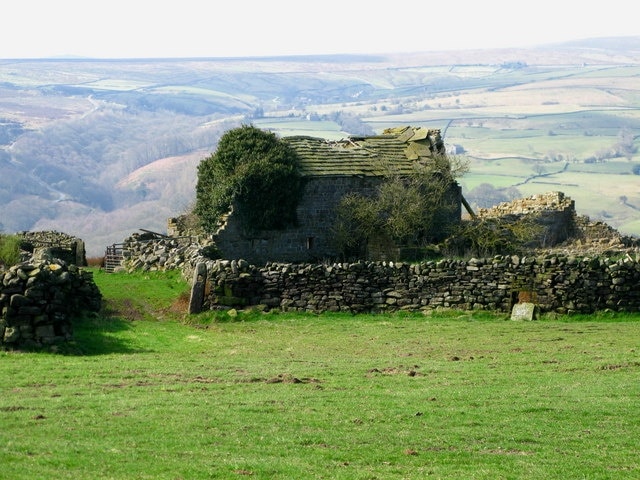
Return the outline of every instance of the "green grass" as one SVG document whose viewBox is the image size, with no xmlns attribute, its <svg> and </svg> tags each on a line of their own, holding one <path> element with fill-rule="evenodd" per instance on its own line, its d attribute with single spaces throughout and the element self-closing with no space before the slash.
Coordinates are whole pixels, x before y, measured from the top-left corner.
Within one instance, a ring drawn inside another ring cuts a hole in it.
<svg viewBox="0 0 640 480">
<path fill-rule="evenodd" d="M 177 276 L 160 274 L 109 275 L 96 272 L 95 277 L 108 302 L 109 312 L 77 321 L 75 343 L 57 352 L 0 352 L 0 479 L 209 479 L 213 478 L 300 479 L 484 479 L 549 478 L 628 479 L 640 477 L 640 407 L 639 315 L 547 318 L 534 322 L 512 322 L 503 315 L 445 312 L 430 315 L 307 315 L 244 313 L 197 316 L 198 325 L 187 325 L 171 306 L 187 287 Z M 129 307 L 143 314 L 127 316 Z M 141 302 L 129 297 L 143 295 Z"/>
<path fill-rule="evenodd" d="M 181 306 L 188 297 L 189 286 L 178 270 L 173 270 L 165 272 L 158 271 L 140 272 L 132 274 L 119 273 L 111 274 L 99 269 L 91 269 L 94 273 L 94 280 L 98 284 L 104 299 L 104 309 L 107 314 L 115 313 L 125 319 L 132 320 L 143 319 L 152 320 L 158 317 L 162 318 L 171 311 L 172 306 L 177 300 Z"/>
<path fill-rule="evenodd" d="M 6 265 L 10 266 L 19 262 L 20 258 L 20 244 L 21 240 L 19 236 L 15 235 L 0 234 L 0 265 Z"/>
</svg>

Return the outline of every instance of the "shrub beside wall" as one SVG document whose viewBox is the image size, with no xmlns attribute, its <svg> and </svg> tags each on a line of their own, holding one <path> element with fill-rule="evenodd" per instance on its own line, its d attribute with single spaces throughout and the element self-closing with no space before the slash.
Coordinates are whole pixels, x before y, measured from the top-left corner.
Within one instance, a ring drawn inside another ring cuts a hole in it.
<svg viewBox="0 0 640 480">
<path fill-rule="evenodd" d="M 524 298 L 537 304 L 542 312 L 587 313 L 609 309 L 616 311 L 640 311 L 640 260 L 627 254 L 623 258 L 574 256 L 558 254 L 528 257 L 502 256 L 481 259 L 432 261 L 415 264 L 375 262 L 363 262 L 344 264 L 286 264 L 272 263 L 260 268 L 243 261 L 218 260 L 207 262 L 209 293 L 205 300 L 205 308 L 245 307 L 258 305 L 285 311 L 308 311 L 389 312 L 401 310 L 415 311 L 442 308 L 470 310 L 490 310 L 510 312 L 513 305 Z"/>
</svg>

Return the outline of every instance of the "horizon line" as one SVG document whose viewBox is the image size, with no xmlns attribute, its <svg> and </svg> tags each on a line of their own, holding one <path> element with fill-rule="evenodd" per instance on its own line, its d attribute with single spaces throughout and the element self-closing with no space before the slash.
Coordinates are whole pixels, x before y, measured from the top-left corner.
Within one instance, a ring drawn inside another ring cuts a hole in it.
<svg viewBox="0 0 640 480">
<path fill-rule="evenodd" d="M 116 57 L 84 56 L 71 54 L 31 57 L 0 57 L 0 61 L 140 61 L 185 61 L 224 60 L 228 61 L 255 60 L 290 59 L 338 57 L 363 57 L 367 58 L 384 57 L 398 55 L 456 53 L 484 51 L 527 50 L 542 48 L 570 46 L 580 43 L 596 41 L 606 41 L 628 39 L 640 39 L 640 35 L 587 37 L 563 41 L 524 46 L 508 47 L 510 46 L 490 47 L 460 48 L 428 50 L 404 50 L 381 52 L 361 53 L 353 52 L 281 54 L 247 55 L 212 56 L 158 56 Z"/>
</svg>

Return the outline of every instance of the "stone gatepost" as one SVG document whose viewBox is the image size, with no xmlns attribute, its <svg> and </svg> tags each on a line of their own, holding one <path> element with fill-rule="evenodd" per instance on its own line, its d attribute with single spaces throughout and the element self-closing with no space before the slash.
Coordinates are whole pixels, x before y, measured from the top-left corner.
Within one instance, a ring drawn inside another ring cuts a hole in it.
<svg viewBox="0 0 640 480">
<path fill-rule="evenodd" d="M 194 271 L 193 281 L 190 298 L 189 307 L 189 314 L 201 313 L 202 307 L 204 303 L 205 290 L 207 275 L 207 267 L 205 263 L 198 263 Z"/>
</svg>

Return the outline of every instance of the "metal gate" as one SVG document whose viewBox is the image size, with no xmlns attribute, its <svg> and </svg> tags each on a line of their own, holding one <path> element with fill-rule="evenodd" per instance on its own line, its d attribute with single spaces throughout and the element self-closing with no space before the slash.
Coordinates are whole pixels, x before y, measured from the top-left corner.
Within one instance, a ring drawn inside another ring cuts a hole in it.
<svg viewBox="0 0 640 480">
<path fill-rule="evenodd" d="M 114 244 L 110 246 L 107 246 L 105 254 L 105 271 L 108 273 L 113 273 L 116 268 L 122 266 L 123 256 L 123 244 Z"/>
</svg>

